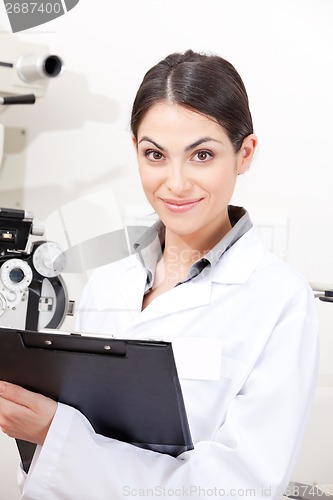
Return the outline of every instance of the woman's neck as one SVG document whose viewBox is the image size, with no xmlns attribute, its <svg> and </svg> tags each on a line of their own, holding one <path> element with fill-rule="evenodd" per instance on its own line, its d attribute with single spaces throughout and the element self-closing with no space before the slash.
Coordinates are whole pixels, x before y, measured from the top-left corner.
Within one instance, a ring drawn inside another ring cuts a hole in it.
<svg viewBox="0 0 333 500">
<path fill-rule="evenodd" d="M 172 288 L 178 283 L 186 279 L 188 275 L 190 267 L 217 244 L 220 240 L 232 227 L 228 218 L 226 223 L 213 232 L 206 232 L 210 235 L 205 238 L 200 230 L 200 235 L 180 235 L 171 231 L 166 228 L 165 237 L 165 244 L 163 254 L 156 267 L 153 288 L 143 297 L 142 310 L 157 296 Z"/>
<path fill-rule="evenodd" d="M 181 268 L 189 268 L 192 264 L 200 259 L 207 253 L 229 232 L 232 227 L 228 218 L 223 225 L 222 225 L 214 231 L 208 231 L 204 235 L 201 230 L 199 234 L 181 235 L 169 231 L 166 227 L 165 238 L 165 245 L 163 253 L 164 265 L 170 264 L 177 265 Z"/>
</svg>

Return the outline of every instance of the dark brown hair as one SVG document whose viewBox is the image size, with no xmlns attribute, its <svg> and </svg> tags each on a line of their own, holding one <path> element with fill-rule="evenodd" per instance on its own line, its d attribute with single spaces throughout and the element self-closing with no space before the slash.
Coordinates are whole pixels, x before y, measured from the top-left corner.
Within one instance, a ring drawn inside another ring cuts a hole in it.
<svg viewBox="0 0 333 500">
<path fill-rule="evenodd" d="M 245 137 L 253 132 L 253 126 L 246 89 L 240 76 L 234 67 L 226 60 L 219 56 L 197 53 L 189 50 L 184 53 L 175 53 L 171 54 L 150 69 L 146 74 L 138 90 L 132 107 L 131 128 L 133 135 L 137 139 L 138 128 L 145 115 L 152 105 L 165 101 L 175 103 L 216 120 L 225 130 L 234 147 L 235 152 L 238 152 Z"/>
</svg>

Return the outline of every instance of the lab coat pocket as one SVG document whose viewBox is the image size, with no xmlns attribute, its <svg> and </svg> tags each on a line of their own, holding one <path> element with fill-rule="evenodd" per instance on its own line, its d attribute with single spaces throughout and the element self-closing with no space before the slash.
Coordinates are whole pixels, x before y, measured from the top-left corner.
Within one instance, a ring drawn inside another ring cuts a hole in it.
<svg viewBox="0 0 333 500">
<path fill-rule="evenodd" d="M 176 339 L 174 351 L 177 368 L 192 436 L 195 443 L 202 440 L 211 440 L 223 423 L 231 400 L 236 396 L 246 378 L 247 366 L 244 362 L 223 355 L 222 342 L 216 342 L 216 339 L 194 339 L 190 346 L 185 345 L 189 338 L 183 338 L 184 345 Z"/>
<path fill-rule="evenodd" d="M 202 380 L 219 380 L 221 370 L 222 348 L 222 340 L 218 338 L 184 337 L 172 337 L 172 345 L 179 378 L 183 379 Z"/>
<path fill-rule="evenodd" d="M 247 365 L 243 362 L 234 358 L 226 357 L 228 356 L 223 356 L 221 361 L 221 365 L 220 378 L 224 378 L 239 382 L 244 379 L 246 375 Z"/>
</svg>

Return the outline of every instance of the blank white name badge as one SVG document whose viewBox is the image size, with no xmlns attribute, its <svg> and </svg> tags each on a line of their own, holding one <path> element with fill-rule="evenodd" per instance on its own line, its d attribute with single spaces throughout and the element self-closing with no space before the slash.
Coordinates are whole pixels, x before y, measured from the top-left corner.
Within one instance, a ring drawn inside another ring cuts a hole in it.
<svg viewBox="0 0 333 500">
<path fill-rule="evenodd" d="M 212 380 L 219 380 L 221 368 L 222 350 L 222 340 L 214 338 L 182 337 L 173 337 L 171 340 L 179 378 L 189 379 Z"/>
</svg>

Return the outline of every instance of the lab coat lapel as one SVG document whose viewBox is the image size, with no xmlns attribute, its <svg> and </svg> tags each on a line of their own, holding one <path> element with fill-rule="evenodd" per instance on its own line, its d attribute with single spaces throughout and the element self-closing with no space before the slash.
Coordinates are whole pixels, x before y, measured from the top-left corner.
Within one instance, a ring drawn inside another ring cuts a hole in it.
<svg viewBox="0 0 333 500">
<path fill-rule="evenodd" d="M 123 305 L 131 314 L 136 323 L 171 314 L 180 311 L 202 306 L 210 302 L 213 283 L 229 284 L 246 282 L 249 278 L 259 263 L 265 250 L 256 229 L 252 228 L 225 253 L 212 273 L 177 286 L 157 297 L 141 312 L 142 302 L 146 280 L 146 273 L 139 262 L 125 272 L 119 284 L 120 299 Z"/>
<path fill-rule="evenodd" d="M 157 317 L 160 317 L 184 310 L 189 310 L 193 308 L 199 307 L 209 303 L 211 299 L 211 289 L 212 283 L 211 278 L 198 281 L 194 280 L 184 283 L 173 288 L 155 298 L 140 314 L 137 318 L 136 322 L 148 321 Z"/>
<path fill-rule="evenodd" d="M 142 311 L 142 303 L 147 277 L 146 271 L 142 266 L 141 262 L 138 260 L 125 270 L 124 269 L 117 288 L 118 296 L 116 299 L 118 308 L 127 310 L 131 317 L 138 322 L 170 314 L 174 312 L 200 306 L 210 302 L 211 286 L 211 277 L 207 277 L 205 280 L 200 279 L 200 285 L 195 279 L 173 288 L 157 297 Z"/>
<path fill-rule="evenodd" d="M 119 306 L 128 312 L 132 318 L 136 317 L 141 312 L 142 304 L 142 300 L 146 283 L 147 276 L 145 271 L 139 263 L 126 270 L 120 280 L 118 287 L 119 296 L 118 296 Z"/>
<path fill-rule="evenodd" d="M 262 242 L 256 227 L 252 227 L 249 231 L 240 238 L 230 249 L 226 251 L 218 265 L 215 268 L 213 274 L 213 282 L 225 284 L 238 284 L 246 282 L 257 267 L 262 258 L 264 253 L 267 251 Z"/>
</svg>

